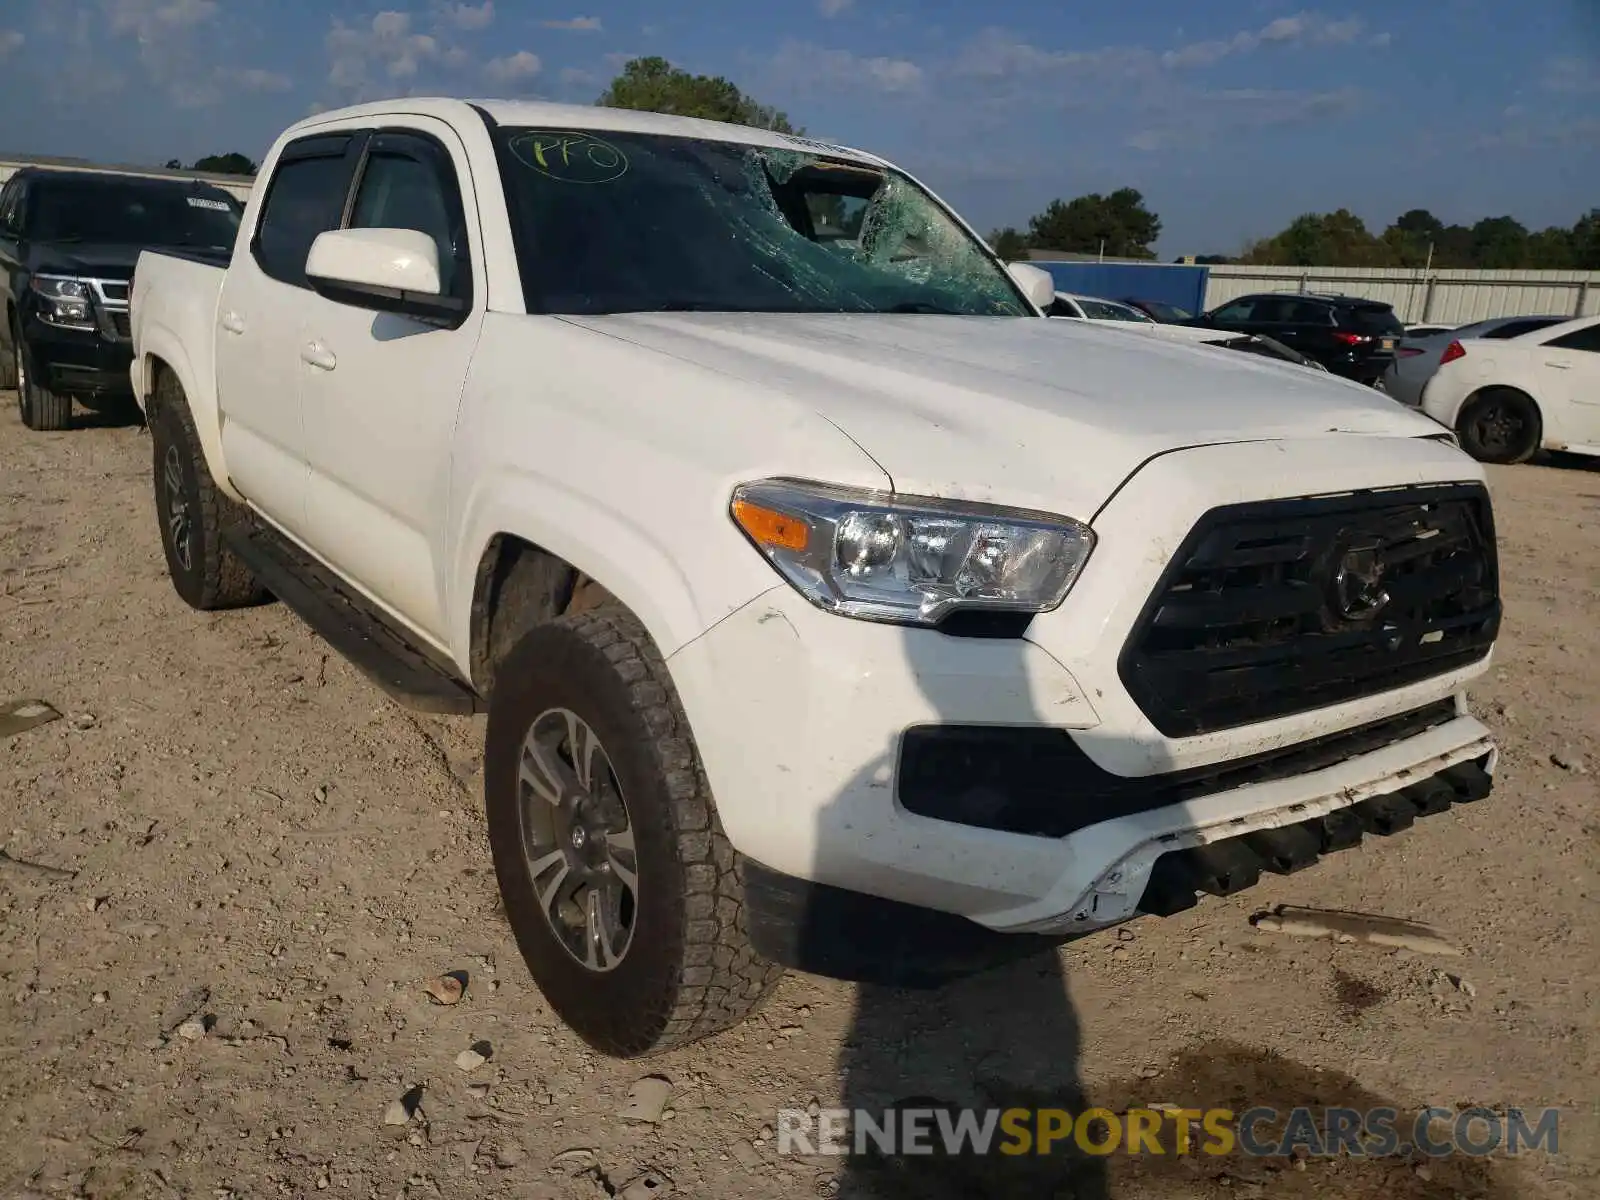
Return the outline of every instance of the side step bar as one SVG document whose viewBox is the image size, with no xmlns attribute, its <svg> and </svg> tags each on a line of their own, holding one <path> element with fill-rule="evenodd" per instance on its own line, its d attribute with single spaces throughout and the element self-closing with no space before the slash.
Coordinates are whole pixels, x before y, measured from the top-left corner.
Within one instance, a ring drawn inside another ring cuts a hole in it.
<svg viewBox="0 0 1600 1200">
<path fill-rule="evenodd" d="M 415 645 L 405 634 L 323 566 L 274 531 L 253 522 L 226 529 L 223 539 L 257 576 L 261 583 L 343 656 L 402 706 L 418 711 L 454 715 L 469 715 L 486 710 L 482 700 L 429 650 Z"/>
</svg>

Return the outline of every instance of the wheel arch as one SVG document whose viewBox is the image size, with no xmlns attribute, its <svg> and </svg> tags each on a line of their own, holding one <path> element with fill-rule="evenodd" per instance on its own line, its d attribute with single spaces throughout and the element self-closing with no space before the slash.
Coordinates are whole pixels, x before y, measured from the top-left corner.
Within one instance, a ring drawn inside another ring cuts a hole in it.
<svg viewBox="0 0 1600 1200">
<path fill-rule="evenodd" d="M 159 329 L 146 330 L 145 345 L 134 365 L 133 376 L 136 399 L 148 422 L 155 414 L 159 385 L 163 375 L 172 374 L 182 391 L 216 487 L 234 502 L 244 503 L 244 498 L 233 486 L 227 472 L 221 437 L 220 416 L 216 404 L 206 402 L 208 393 L 200 388 L 199 379 L 189 358 L 178 339 Z"/>
<path fill-rule="evenodd" d="M 593 549 L 595 542 L 564 538 L 559 531 L 516 521 L 501 521 L 466 541 L 475 550 L 456 577 L 466 582 L 456 608 L 455 641 L 463 649 L 471 683 L 485 697 L 492 691 L 494 668 L 528 630 L 561 616 L 614 601 L 633 613 L 664 657 L 702 631 L 692 595 L 683 579 L 662 556 L 656 563 L 638 549 L 639 537 L 603 543 L 618 550 L 602 554 Z M 641 560 L 634 571 L 625 567 L 630 541 Z"/>
</svg>

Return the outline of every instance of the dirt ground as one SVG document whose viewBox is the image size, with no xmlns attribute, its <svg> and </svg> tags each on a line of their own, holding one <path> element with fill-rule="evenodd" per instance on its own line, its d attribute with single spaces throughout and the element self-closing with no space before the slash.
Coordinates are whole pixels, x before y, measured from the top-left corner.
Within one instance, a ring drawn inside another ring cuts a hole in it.
<svg viewBox="0 0 1600 1200">
<path fill-rule="evenodd" d="M 0 741 L 0 839 L 9 858 L 75 872 L 56 876 L 0 859 L 0 1196 L 253 1196 L 784 1197 L 846 1196 L 1572 1198 L 1600 1196 L 1600 1006 L 1596 854 L 1600 849 L 1600 469 L 1575 461 L 1494 470 L 1507 616 L 1501 649 L 1473 700 L 1504 746 L 1493 797 L 1170 920 L 1147 920 L 935 994 L 882 992 L 792 974 L 753 1022 L 715 1040 L 641 1064 L 597 1059 L 559 1026 L 526 975 L 498 908 L 483 826 L 477 758 L 483 721 L 415 716 L 393 705 L 279 605 L 211 617 L 184 608 L 167 581 L 152 510 L 148 437 L 140 428 L 87 421 L 66 434 L 29 433 L 0 394 L 0 697 L 48 700 L 64 717 Z M 917 1095 L 959 1103 L 1253 1105 L 1562 1106 L 1560 1154 L 1474 1160 L 1293 1161 L 1198 1157 L 862 1162 L 778 1155 L 770 1133 L 780 1108 L 883 1103 Z M 1433 921 L 1465 949 L 1462 959 L 1295 939 L 1252 929 L 1248 915 L 1275 902 L 1356 909 Z M 630 1085 L 649 1073 L 671 1080 L 669 1109 L 654 1125 L 621 1118 Z M 448 970 L 468 973 L 466 996 L 454 1007 L 432 1004 L 418 984 Z M 420 1086 L 420 1106 L 406 1125 L 384 1123 L 390 1104 Z M 467 1073 L 456 1056 L 486 1041 L 489 1061 Z"/>
</svg>

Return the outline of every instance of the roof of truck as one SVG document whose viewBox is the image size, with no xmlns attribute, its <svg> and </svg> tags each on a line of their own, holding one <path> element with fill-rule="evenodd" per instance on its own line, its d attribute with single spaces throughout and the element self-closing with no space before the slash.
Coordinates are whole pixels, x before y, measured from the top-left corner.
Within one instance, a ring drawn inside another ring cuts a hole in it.
<svg viewBox="0 0 1600 1200">
<path fill-rule="evenodd" d="M 641 133 L 720 140 L 847 158 L 878 166 L 890 165 L 877 156 L 855 148 L 776 131 L 681 116 L 610 107 L 510 100 L 433 97 L 411 97 L 368 103 L 319 113 L 292 126 L 284 136 L 296 136 L 333 122 L 407 114 L 427 116 L 453 121 L 482 119 L 474 109 L 486 113 L 499 125 L 553 131 L 586 130 Z"/>
</svg>

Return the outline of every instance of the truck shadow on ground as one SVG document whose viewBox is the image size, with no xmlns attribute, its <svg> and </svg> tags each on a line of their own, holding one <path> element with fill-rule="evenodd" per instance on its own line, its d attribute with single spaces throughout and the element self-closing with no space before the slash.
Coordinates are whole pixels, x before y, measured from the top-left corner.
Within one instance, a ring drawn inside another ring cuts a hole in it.
<svg viewBox="0 0 1600 1200">
<path fill-rule="evenodd" d="M 1081 1027 L 1066 985 L 1068 955 L 1039 939 L 1015 937 L 1008 953 L 980 946 L 969 969 L 939 986 L 898 987 L 889 967 L 903 955 L 892 923 L 852 919 L 822 899 L 805 907 L 799 932 L 801 952 L 855 951 L 865 973 L 835 975 L 860 981 L 852 1022 L 839 1060 L 842 1106 L 882 1125 L 889 1114 L 909 1110 L 958 1110 L 1063 1109 L 1078 1115 L 1093 1107 L 1114 1118 L 1133 1107 L 1246 1110 L 1267 1105 L 1285 1114 L 1295 1106 L 1396 1109 L 1401 1137 L 1414 1126 L 1414 1113 L 1365 1089 L 1348 1074 L 1298 1063 L 1274 1051 L 1245 1044 L 1249 1028 L 1218 1029 L 1219 1039 L 1184 1054 L 1158 1076 L 1100 1087 L 1091 1097 L 1080 1075 Z M 1091 1153 L 1071 1138 L 1054 1143 L 1049 1154 L 946 1153 L 934 1122 L 929 1154 L 887 1154 L 852 1137 L 836 1178 L 840 1200 L 1177 1200 L 1213 1196 L 1336 1197 L 1340 1200 L 1509 1200 L 1517 1191 L 1499 1181 L 1506 1162 L 1483 1159 L 1331 1158 L 1249 1157 L 1236 1147 L 1230 1154 L 1177 1153 L 1177 1127 L 1169 1119 L 1160 1130 L 1164 1155 L 1129 1155 L 1124 1141 L 1110 1155 Z M 905 647 L 914 674 L 935 712 L 955 723 L 959 688 L 984 682 L 953 680 L 940 660 L 936 634 L 906 632 Z M 819 816 L 819 846 L 848 835 L 866 784 L 891 805 L 893 751 L 859 772 L 837 802 Z M 995 639 L 993 663 L 1003 675 L 1010 657 L 1021 681 L 1025 642 Z M 1102 1145 L 1107 1123 L 1101 1121 L 1089 1144 Z M 1274 1124 L 1260 1125 L 1271 1145 Z M 1196 1125 L 1193 1146 L 1205 1141 Z"/>
</svg>

